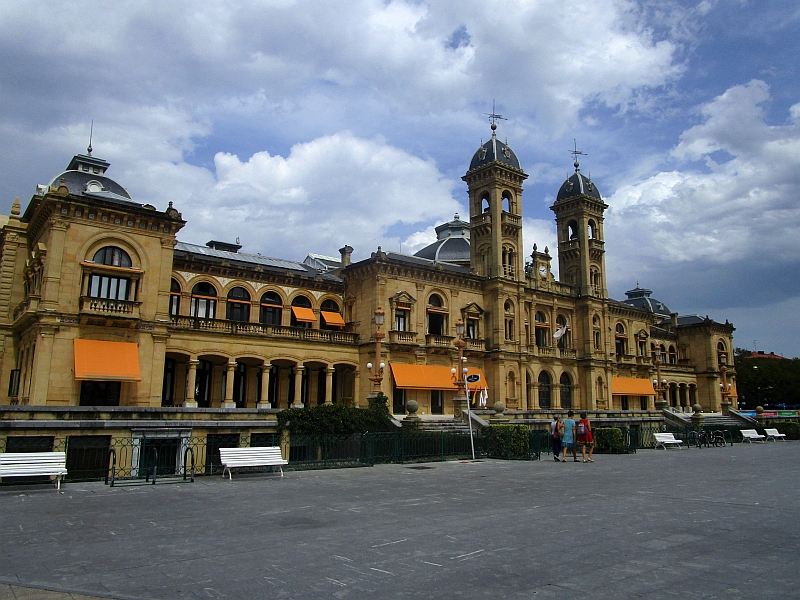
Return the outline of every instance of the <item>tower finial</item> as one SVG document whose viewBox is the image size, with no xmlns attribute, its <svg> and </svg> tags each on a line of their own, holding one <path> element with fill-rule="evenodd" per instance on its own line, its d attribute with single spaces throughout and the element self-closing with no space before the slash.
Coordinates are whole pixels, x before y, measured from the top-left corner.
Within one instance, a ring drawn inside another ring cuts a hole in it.
<svg viewBox="0 0 800 600">
<path fill-rule="evenodd" d="M 91 156 L 92 152 L 92 147 L 93 127 L 93 119 L 91 120 L 90 131 L 90 137 L 89 144 L 87 148 L 87 152 L 88 156 Z"/>
<path fill-rule="evenodd" d="M 495 101 L 493 98 L 493 105 L 491 113 L 485 113 L 485 115 L 489 117 L 491 122 L 491 128 L 493 132 L 493 136 L 497 128 L 496 121 L 501 120 L 507 120 L 502 115 L 496 114 L 495 109 Z"/>
<path fill-rule="evenodd" d="M 579 168 L 578 156 L 586 156 L 587 154 L 577 150 L 577 144 L 574 138 L 574 150 L 568 152 L 574 156 L 574 163 L 575 171 L 578 172 Z"/>
</svg>

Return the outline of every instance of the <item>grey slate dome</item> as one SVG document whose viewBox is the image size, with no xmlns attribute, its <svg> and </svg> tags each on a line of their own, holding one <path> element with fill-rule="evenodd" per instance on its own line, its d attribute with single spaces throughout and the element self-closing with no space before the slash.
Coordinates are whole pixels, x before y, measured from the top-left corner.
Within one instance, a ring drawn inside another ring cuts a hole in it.
<svg viewBox="0 0 800 600">
<path fill-rule="evenodd" d="M 440 262 L 469 266 L 470 258 L 469 223 L 461 220 L 457 213 L 452 221 L 436 227 L 437 241 L 414 254 L 414 256 Z"/>
<path fill-rule="evenodd" d="M 636 308 L 642 309 L 654 314 L 667 317 L 672 313 L 664 303 L 656 299 L 650 297 L 653 292 L 650 289 L 640 288 L 638 282 L 636 288 L 625 292 L 628 298 L 622 302 Z"/>
<path fill-rule="evenodd" d="M 575 161 L 575 171 L 561 186 L 556 197 L 556 201 L 580 195 L 587 195 L 602 201 L 600 193 L 596 186 L 591 179 L 583 175 L 579 169 L 579 164 Z"/>
<path fill-rule="evenodd" d="M 491 139 L 481 146 L 472 158 L 469 168 L 471 170 L 483 166 L 494 161 L 501 162 L 517 169 L 521 169 L 518 158 L 508 145 L 498 140 L 495 133 L 493 131 Z"/>
<path fill-rule="evenodd" d="M 67 170 L 54 177 L 49 186 L 59 188 L 62 180 L 71 194 L 79 196 L 83 195 L 115 201 L 132 201 L 131 197 L 125 188 L 113 180 L 105 176 L 105 172 L 110 165 L 105 160 L 86 155 L 78 155 L 74 156 L 67 168 Z"/>
</svg>

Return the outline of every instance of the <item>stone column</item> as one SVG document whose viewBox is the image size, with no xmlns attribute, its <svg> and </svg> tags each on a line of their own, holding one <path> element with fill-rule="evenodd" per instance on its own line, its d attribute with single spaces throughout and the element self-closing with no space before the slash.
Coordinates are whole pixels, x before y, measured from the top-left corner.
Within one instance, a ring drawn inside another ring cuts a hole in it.
<svg viewBox="0 0 800 600">
<path fill-rule="evenodd" d="M 304 408 L 301 395 L 302 389 L 302 378 L 305 367 L 298 365 L 295 369 L 295 377 L 294 396 L 293 401 L 292 408 Z"/>
<path fill-rule="evenodd" d="M 189 408 L 197 408 L 198 406 L 195 395 L 196 393 L 196 379 L 197 367 L 200 361 L 196 358 L 191 357 L 188 363 L 188 379 L 185 397 L 184 407 Z"/>
<path fill-rule="evenodd" d="M 531 405 L 529 408 L 533 410 L 537 410 L 540 409 L 539 398 L 539 386 L 538 382 L 534 382 L 531 386 Z"/>
<path fill-rule="evenodd" d="M 269 363 L 264 363 L 261 367 L 262 378 L 261 379 L 261 399 L 257 406 L 258 409 L 271 409 L 271 404 L 269 401 L 269 392 L 271 368 L 273 366 Z"/>
<path fill-rule="evenodd" d="M 52 328 L 42 329 L 39 333 L 39 339 L 36 344 L 31 367 L 32 374 L 29 400 L 29 404 L 34 405 L 43 405 L 47 404 L 47 398 L 53 366 L 51 363 L 52 359 L 55 332 Z"/>
<path fill-rule="evenodd" d="M 335 368 L 330 366 L 326 368 L 326 376 L 325 383 L 326 387 L 325 392 L 325 404 L 332 404 L 332 396 L 333 388 L 332 390 L 333 375 L 335 371 Z"/>
<path fill-rule="evenodd" d="M 360 372 L 357 368 L 353 372 L 353 397 L 352 402 L 354 406 L 361 406 L 361 387 Z"/>
<path fill-rule="evenodd" d="M 550 385 L 551 407 L 555 410 L 561 410 L 560 388 L 559 384 L 552 383 Z"/>
<path fill-rule="evenodd" d="M 234 375 L 237 364 L 235 361 L 227 363 L 226 378 L 226 388 L 224 401 L 221 408 L 229 409 L 236 408 L 236 405 L 233 399 L 234 385 Z"/>
</svg>

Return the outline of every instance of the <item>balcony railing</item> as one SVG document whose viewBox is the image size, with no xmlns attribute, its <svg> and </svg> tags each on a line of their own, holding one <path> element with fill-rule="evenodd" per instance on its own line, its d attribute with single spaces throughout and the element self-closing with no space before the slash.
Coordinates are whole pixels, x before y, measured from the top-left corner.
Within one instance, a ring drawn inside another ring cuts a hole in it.
<svg viewBox="0 0 800 600">
<path fill-rule="evenodd" d="M 576 359 L 576 350 L 571 348 L 558 348 L 560 358 Z"/>
<path fill-rule="evenodd" d="M 353 345 L 358 343 L 358 334 L 333 330 L 323 330 L 281 326 L 248 322 L 212 319 L 184 316 L 174 316 L 171 321 L 172 327 L 187 330 L 198 330 L 237 335 L 252 335 L 317 342 Z"/>
<path fill-rule="evenodd" d="M 389 339 L 390 343 L 401 344 L 416 344 L 417 332 L 401 331 L 393 330 L 389 332 Z"/>
<path fill-rule="evenodd" d="M 483 224 L 491 224 L 491 215 L 489 212 L 485 212 L 474 216 L 470 219 L 471 226 L 475 226 Z"/>
<path fill-rule="evenodd" d="M 123 300 L 97 298 L 82 296 L 80 299 L 80 312 L 84 314 L 102 315 L 118 317 L 139 318 L 139 310 L 140 302 Z"/>
<path fill-rule="evenodd" d="M 467 348 L 470 350 L 485 350 L 485 340 L 482 339 L 464 338 L 467 343 Z"/>
<path fill-rule="evenodd" d="M 16 306 L 13 312 L 13 320 L 15 321 L 21 316 L 28 311 L 33 312 L 37 310 L 39 301 L 39 297 L 30 295 L 26 298 Z"/>
<path fill-rule="evenodd" d="M 454 339 L 454 336 L 448 336 L 432 334 L 426 334 L 426 346 L 447 347 L 451 346 Z"/>
<path fill-rule="evenodd" d="M 521 216 L 510 213 L 504 211 L 501 215 L 501 224 L 509 224 L 517 226 L 521 226 Z"/>
<path fill-rule="evenodd" d="M 555 357 L 557 348 L 553 346 L 530 346 L 530 351 L 536 355 L 541 356 L 550 356 Z"/>
</svg>

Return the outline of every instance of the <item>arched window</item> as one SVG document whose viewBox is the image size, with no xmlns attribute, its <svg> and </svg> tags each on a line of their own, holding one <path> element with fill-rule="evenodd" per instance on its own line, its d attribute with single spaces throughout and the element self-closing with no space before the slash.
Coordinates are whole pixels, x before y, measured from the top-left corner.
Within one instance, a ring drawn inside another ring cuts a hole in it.
<svg viewBox="0 0 800 600">
<path fill-rule="evenodd" d="M 242 287 L 234 287 L 229 292 L 227 298 L 227 307 L 226 316 L 227 320 L 245 322 L 249 321 L 250 313 L 250 302 L 251 298 L 247 290 Z"/>
<path fill-rule="evenodd" d="M 546 371 L 542 371 L 539 375 L 538 380 L 538 387 L 539 407 L 542 409 L 549 409 L 551 406 L 551 379 L 549 375 Z"/>
<path fill-rule="evenodd" d="M 516 383 L 516 377 L 514 372 L 509 372 L 507 376 L 506 398 L 517 398 Z"/>
<path fill-rule="evenodd" d="M 427 307 L 427 333 L 434 335 L 446 335 L 447 327 L 447 320 L 448 312 L 441 297 L 437 294 L 431 294 L 428 300 Z"/>
<path fill-rule="evenodd" d="M 571 241 L 579 239 L 578 229 L 578 225 L 576 221 L 573 220 L 568 222 L 567 226 L 568 230 L 568 240 Z"/>
<path fill-rule="evenodd" d="M 570 347 L 570 332 L 568 327 L 566 318 L 562 315 L 559 314 L 556 319 L 557 331 L 562 328 L 564 332 L 558 340 L 556 345 L 561 349 L 566 349 Z"/>
<path fill-rule="evenodd" d="M 660 357 L 660 361 L 662 364 L 666 364 L 667 360 L 667 354 L 666 347 L 662 344 L 660 344 L 659 347 Z"/>
<path fill-rule="evenodd" d="M 550 346 L 549 337 L 550 326 L 544 313 L 540 311 L 536 311 L 534 319 L 535 323 L 535 336 L 536 346 L 540 348 Z"/>
<path fill-rule="evenodd" d="M 317 321 L 311 308 L 312 305 L 310 300 L 306 296 L 298 295 L 291 301 L 292 308 L 291 327 L 307 328 L 311 328 L 313 323 Z"/>
<path fill-rule="evenodd" d="M 263 294 L 260 301 L 260 323 L 267 325 L 280 326 L 282 322 L 282 317 L 283 303 L 281 297 L 275 292 L 270 291 Z"/>
<path fill-rule="evenodd" d="M 113 246 L 106 246 L 97 251 L 93 258 L 93 263 L 124 268 L 131 268 L 132 264 L 130 256 L 123 249 Z"/>
<path fill-rule="evenodd" d="M 615 352 L 618 357 L 628 354 L 628 340 L 624 325 L 621 323 L 617 323 L 615 330 Z"/>
<path fill-rule="evenodd" d="M 179 312 L 181 296 L 181 288 L 179 283 L 173 278 L 171 281 L 170 293 L 169 312 L 170 316 L 174 318 L 178 316 Z"/>
<path fill-rule="evenodd" d="M 490 198 L 487 193 L 482 197 L 481 204 L 481 212 L 484 213 L 489 213 L 490 211 Z"/>
<path fill-rule="evenodd" d="M 560 378 L 560 391 L 561 407 L 564 409 L 572 409 L 572 381 L 570 375 L 564 371 Z"/>
<path fill-rule="evenodd" d="M 505 338 L 508 341 L 512 341 L 515 339 L 514 322 L 514 307 L 512 301 L 506 300 L 504 304 Z"/>
<path fill-rule="evenodd" d="M 213 285 L 207 282 L 202 282 L 197 284 L 193 287 L 190 308 L 190 316 L 207 319 L 214 319 L 215 317 L 217 298 L 217 292 Z"/>
<path fill-rule="evenodd" d="M 511 195 L 509 191 L 504 191 L 502 195 L 502 211 L 510 213 L 511 211 Z"/>
<path fill-rule="evenodd" d="M 505 276 L 510 277 L 515 277 L 515 257 L 516 255 L 513 248 L 509 247 L 503 247 L 502 252 L 502 256 L 503 272 Z"/>
<path fill-rule="evenodd" d="M 601 349 L 601 342 L 602 344 L 601 335 L 601 329 L 599 316 L 595 315 L 592 322 L 593 327 L 594 341 L 594 348 L 597 350 Z"/>
<path fill-rule="evenodd" d="M 321 329 L 332 330 L 338 330 L 343 327 L 345 323 L 341 316 L 338 303 L 335 300 L 327 299 L 321 303 Z"/>
<path fill-rule="evenodd" d="M 728 360 L 727 349 L 725 343 L 721 340 L 717 343 L 718 363 L 719 365 L 728 364 Z"/>
<path fill-rule="evenodd" d="M 588 231 L 587 231 L 589 240 L 590 239 L 596 239 L 597 234 L 596 230 L 596 226 L 594 221 L 590 219 L 588 222 Z"/>
<path fill-rule="evenodd" d="M 131 300 L 132 282 L 130 277 L 123 276 L 115 272 L 99 272 L 90 274 L 88 280 L 87 295 L 91 298 L 125 301 Z M 110 266 L 129 269 L 133 266 L 130 257 L 123 249 L 113 246 L 106 246 L 95 253 L 92 262 L 98 265 Z"/>
<path fill-rule="evenodd" d="M 675 346 L 671 345 L 670 344 L 668 351 L 669 360 L 669 364 L 673 365 L 677 364 L 677 354 Z"/>
</svg>

